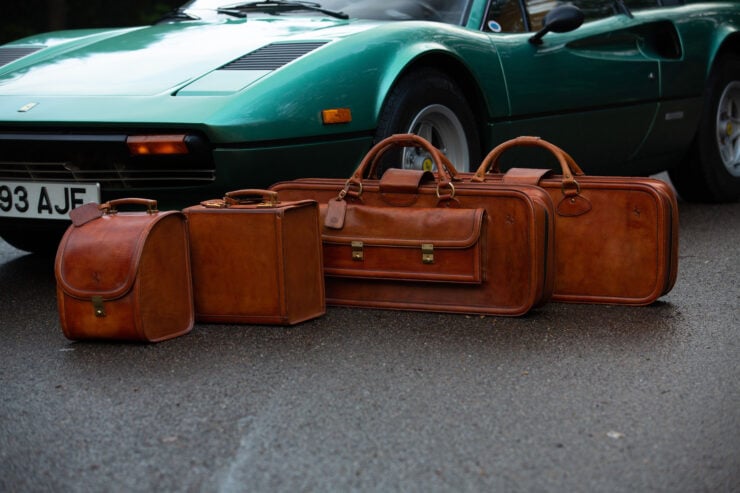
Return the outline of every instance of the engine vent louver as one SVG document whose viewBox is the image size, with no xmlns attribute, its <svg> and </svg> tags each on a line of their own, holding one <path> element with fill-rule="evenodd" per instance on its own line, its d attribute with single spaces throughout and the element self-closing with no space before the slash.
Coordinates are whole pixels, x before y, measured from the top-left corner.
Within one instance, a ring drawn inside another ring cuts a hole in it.
<svg viewBox="0 0 740 493">
<path fill-rule="evenodd" d="M 0 48 L 0 67 L 8 64 L 16 60 L 26 56 L 39 50 L 45 47 L 44 46 L 40 46 L 7 47 Z"/>
<path fill-rule="evenodd" d="M 282 43 L 270 44 L 243 56 L 221 67 L 220 70 L 275 70 L 300 57 L 326 44 L 326 42 L 306 42 L 302 43 Z"/>
</svg>

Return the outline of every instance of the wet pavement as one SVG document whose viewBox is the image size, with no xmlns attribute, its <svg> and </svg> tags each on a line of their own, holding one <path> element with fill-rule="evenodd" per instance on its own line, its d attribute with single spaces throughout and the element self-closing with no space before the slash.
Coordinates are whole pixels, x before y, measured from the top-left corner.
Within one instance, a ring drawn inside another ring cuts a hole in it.
<svg viewBox="0 0 740 493">
<path fill-rule="evenodd" d="M 681 205 L 679 278 L 674 289 L 651 307 L 633 307 L 549 304 L 522 318 L 508 318 L 330 308 L 324 317 L 291 328 L 197 324 L 187 336 L 152 345 L 67 341 L 57 319 L 52 258 L 24 254 L 0 242 L 0 491 L 272 491 L 380 491 L 733 492 L 740 488 L 740 205 Z"/>
</svg>

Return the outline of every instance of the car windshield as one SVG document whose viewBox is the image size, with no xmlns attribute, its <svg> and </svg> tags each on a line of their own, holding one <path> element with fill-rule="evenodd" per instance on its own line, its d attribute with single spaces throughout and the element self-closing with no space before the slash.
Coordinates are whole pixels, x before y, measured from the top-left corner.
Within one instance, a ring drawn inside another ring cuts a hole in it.
<svg viewBox="0 0 740 493">
<path fill-rule="evenodd" d="M 428 20 L 460 25 L 463 24 L 468 14 L 469 5 L 473 0 L 321 0 L 317 2 L 282 2 L 291 4 L 301 3 L 320 7 L 325 10 L 343 12 L 353 18 L 388 20 Z M 239 6 L 248 5 L 255 5 L 261 2 L 243 2 L 224 0 L 192 0 L 183 6 L 182 10 L 200 10 L 235 9 Z M 282 3 L 265 0 L 264 4 Z M 275 10 L 265 10 L 269 13 Z"/>
</svg>

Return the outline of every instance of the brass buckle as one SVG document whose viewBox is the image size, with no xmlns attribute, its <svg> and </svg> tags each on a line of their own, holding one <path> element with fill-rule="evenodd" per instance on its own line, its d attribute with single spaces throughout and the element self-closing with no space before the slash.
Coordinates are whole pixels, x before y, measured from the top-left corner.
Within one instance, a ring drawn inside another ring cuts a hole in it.
<svg viewBox="0 0 740 493">
<path fill-rule="evenodd" d="M 345 182 L 344 188 L 340 192 L 337 199 L 342 200 L 350 191 L 352 184 L 358 185 L 359 189 L 356 195 L 352 194 L 357 198 L 360 198 L 363 192 L 363 186 L 362 182 L 354 182 L 349 179 Z"/>
<path fill-rule="evenodd" d="M 444 198 L 449 199 L 450 199 L 454 198 L 456 191 L 454 186 L 451 182 L 447 182 L 444 184 L 449 187 L 451 191 L 449 196 Z M 440 189 L 441 183 L 438 183 L 436 189 L 436 195 L 438 199 L 441 199 L 442 197 L 440 193 Z"/>
<path fill-rule="evenodd" d="M 579 183 L 575 180 L 573 180 L 572 184 L 575 184 L 576 190 L 576 195 L 580 195 L 581 191 L 581 188 Z M 561 193 L 564 195 L 568 195 L 566 192 L 566 185 L 564 181 L 562 184 L 561 182 Z"/>
</svg>

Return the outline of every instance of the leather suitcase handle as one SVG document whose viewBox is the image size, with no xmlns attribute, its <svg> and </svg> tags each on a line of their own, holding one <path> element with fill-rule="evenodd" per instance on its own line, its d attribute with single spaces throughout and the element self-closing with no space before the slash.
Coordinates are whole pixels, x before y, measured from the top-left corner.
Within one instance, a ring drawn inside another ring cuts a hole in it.
<svg viewBox="0 0 740 493">
<path fill-rule="evenodd" d="M 108 201 L 100 205 L 99 208 L 104 214 L 115 214 L 118 212 L 117 208 L 122 205 L 142 205 L 147 207 L 147 213 L 151 214 L 158 213 L 156 200 L 140 198 L 122 198 Z"/>
<path fill-rule="evenodd" d="M 261 189 L 243 189 L 225 193 L 224 202 L 229 205 L 234 205 L 256 203 L 261 203 L 272 206 L 279 204 L 278 193 L 274 191 Z"/>
<path fill-rule="evenodd" d="M 421 148 L 429 153 L 436 167 L 438 194 L 441 187 L 448 186 L 454 192 L 451 182 L 457 178 L 457 171 L 447 158 L 427 140 L 413 134 L 395 134 L 380 141 L 369 150 L 354 173 L 347 181 L 344 188 L 340 194 L 340 200 L 347 194 L 358 198 L 362 192 L 362 181 L 368 171 L 374 171 L 377 161 L 385 152 L 394 147 L 414 147 Z M 352 185 L 356 185 L 360 189 L 356 192 L 350 190 Z"/>
<path fill-rule="evenodd" d="M 439 152 L 439 156 L 443 164 L 444 170 L 450 180 L 460 180 L 459 175 L 457 170 L 452 163 L 443 153 Z M 374 176 L 377 167 L 385 152 L 395 146 L 391 145 L 383 148 L 376 154 L 370 165 L 368 170 L 366 170 L 364 176 L 371 178 Z M 403 144 L 399 145 L 403 147 L 409 147 L 409 145 Z M 396 136 L 392 136 L 388 138 L 390 139 Z M 418 147 L 417 145 L 412 147 Z M 421 139 L 427 141 L 425 139 Z"/>
<path fill-rule="evenodd" d="M 584 173 L 569 154 L 555 145 L 539 137 L 531 136 L 521 136 L 502 143 L 494 148 L 484 159 L 472 178 L 471 181 L 481 182 L 485 180 L 485 175 L 488 171 L 497 173 L 500 172 L 498 161 L 504 152 L 514 147 L 539 147 L 550 151 L 556 158 L 560 165 L 563 178 L 563 182 L 562 187 L 565 194 L 565 189 L 580 188 L 573 175 L 583 175 Z"/>
</svg>

